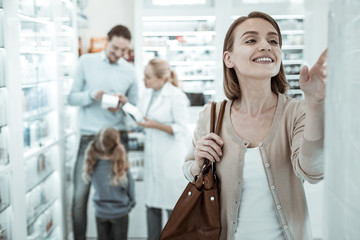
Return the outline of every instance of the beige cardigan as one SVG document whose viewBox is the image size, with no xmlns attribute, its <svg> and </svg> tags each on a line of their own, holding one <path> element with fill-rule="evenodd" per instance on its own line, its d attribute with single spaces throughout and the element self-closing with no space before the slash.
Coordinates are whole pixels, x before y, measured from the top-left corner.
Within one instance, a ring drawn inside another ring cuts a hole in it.
<svg viewBox="0 0 360 240">
<path fill-rule="evenodd" d="M 282 94 L 279 94 L 277 106 L 271 128 L 266 138 L 259 145 L 265 172 L 267 176 L 268 184 L 273 200 L 274 208 L 277 214 L 285 239 L 306 240 L 312 239 L 310 224 L 303 185 L 304 180 L 312 183 L 316 183 L 323 179 L 323 139 L 316 141 L 308 141 L 303 138 L 304 123 L 305 121 L 304 102 L 289 98 Z M 222 160 L 217 165 L 217 174 L 220 180 L 220 199 L 221 205 L 220 209 L 221 219 L 221 240 L 233 240 L 237 224 L 237 220 L 242 188 L 244 158 L 244 154 L 249 143 L 237 135 L 230 120 L 230 109 L 233 101 L 229 101 L 226 106 L 222 129 L 220 135 L 224 142 Z M 201 111 L 194 134 L 192 147 L 185 160 L 182 171 L 190 182 L 194 178 L 190 172 L 191 166 L 194 162 L 194 153 L 195 143 L 203 136 L 209 132 L 210 107 L 208 103 Z M 217 114 L 221 105 L 217 104 Z"/>
</svg>

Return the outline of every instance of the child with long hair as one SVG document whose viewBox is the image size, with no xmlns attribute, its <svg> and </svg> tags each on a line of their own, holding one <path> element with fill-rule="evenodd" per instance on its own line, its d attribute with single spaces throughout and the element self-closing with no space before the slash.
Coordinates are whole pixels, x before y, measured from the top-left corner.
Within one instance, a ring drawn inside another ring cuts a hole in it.
<svg viewBox="0 0 360 240">
<path fill-rule="evenodd" d="M 101 240 L 126 240 L 128 228 L 128 215 L 130 211 L 135 205 L 134 181 L 128 169 L 129 168 L 124 147 L 120 142 L 120 132 L 112 128 L 104 128 L 95 135 L 94 140 L 89 145 L 85 154 L 85 165 L 84 180 L 91 183 L 95 190 L 93 197 L 95 211 L 98 239 Z"/>
</svg>

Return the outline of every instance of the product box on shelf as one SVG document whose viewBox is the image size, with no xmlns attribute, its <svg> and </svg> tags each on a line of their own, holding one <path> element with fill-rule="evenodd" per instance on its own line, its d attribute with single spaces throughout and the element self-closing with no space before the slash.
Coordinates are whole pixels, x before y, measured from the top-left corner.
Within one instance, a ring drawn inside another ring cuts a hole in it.
<svg viewBox="0 0 360 240">
<path fill-rule="evenodd" d="M 143 132 L 139 130 L 134 130 L 136 131 L 130 131 L 128 134 L 128 159 L 130 167 L 130 171 L 132 174 L 133 178 L 137 181 L 141 181 L 143 180 L 144 162 L 144 151 L 145 137 L 144 132 Z"/>
<path fill-rule="evenodd" d="M 51 175 L 54 171 L 54 158 L 53 149 L 51 149 L 43 153 L 41 153 L 37 156 L 30 159 L 26 160 L 25 167 L 25 173 L 27 181 L 26 183 L 26 187 L 27 191 L 28 191 L 33 188 Z"/>
<path fill-rule="evenodd" d="M 54 190 L 55 176 L 51 176 L 27 193 L 26 196 L 26 205 L 27 223 L 28 227 L 36 225 L 37 219 L 41 218 L 45 211 L 52 208 L 54 206 L 57 195 L 56 195 Z"/>
<path fill-rule="evenodd" d="M 55 207 L 51 207 L 51 208 L 47 210 L 38 217 L 34 223 L 28 226 L 27 231 L 27 240 L 47 239 L 51 239 L 48 237 L 50 237 L 56 225 L 56 218 L 54 214 L 55 210 Z M 55 238 L 53 239 L 57 239 L 59 238 Z"/>
</svg>

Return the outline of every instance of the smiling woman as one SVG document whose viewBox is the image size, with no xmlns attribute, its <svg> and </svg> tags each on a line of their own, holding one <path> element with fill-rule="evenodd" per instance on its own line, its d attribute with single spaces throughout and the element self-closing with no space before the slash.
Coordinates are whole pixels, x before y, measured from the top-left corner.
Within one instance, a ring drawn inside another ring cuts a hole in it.
<svg viewBox="0 0 360 240">
<path fill-rule="evenodd" d="M 285 93 L 288 87 L 288 84 L 285 77 L 285 72 L 282 63 L 281 55 L 282 37 L 276 21 L 269 16 L 256 12 L 255 12 L 246 17 L 239 17 L 230 27 L 225 38 L 223 50 L 224 54 L 223 69 L 224 67 L 224 87 L 226 96 L 230 99 L 239 98 L 241 94 L 240 88 L 237 75 L 243 73 L 238 71 L 243 68 L 248 74 L 251 70 L 250 76 L 254 76 L 257 72 L 247 66 L 252 62 L 246 62 L 241 69 L 233 64 L 237 63 L 239 65 L 243 62 L 242 61 L 237 61 L 236 58 L 242 58 L 244 54 L 250 54 L 247 59 L 253 57 L 251 61 L 258 61 L 262 58 L 271 59 L 270 70 L 269 74 L 271 79 L 271 90 L 274 92 Z M 264 64 L 264 59 L 259 62 Z M 259 47 L 261 51 L 256 51 Z M 242 60 L 245 62 L 246 57 Z M 253 64 L 249 66 L 254 66 Z"/>
<path fill-rule="evenodd" d="M 270 240 L 293 239 L 312 240 L 307 207 L 303 186 L 303 182 L 317 183 L 323 179 L 323 147 L 325 71 L 326 50 L 309 72 L 306 66 L 301 70 L 300 85 L 305 95 L 305 101 L 296 100 L 286 96 L 288 85 L 285 77 L 281 54 L 282 38 L 279 27 L 273 18 L 262 12 L 253 12 L 246 16 L 238 18 L 230 27 L 224 40 L 223 57 L 225 95 L 230 100 L 225 109 L 222 132 L 218 135 L 206 133 L 209 126 L 210 105 L 206 105 L 200 114 L 194 135 L 193 146 L 186 158 L 183 168 L 184 174 L 191 182 L 203 166 L 205 158 L 216 163 L 217 174 L 220 180 L 221 228 L 220 239 L 266 239 Z"/>
</svg>

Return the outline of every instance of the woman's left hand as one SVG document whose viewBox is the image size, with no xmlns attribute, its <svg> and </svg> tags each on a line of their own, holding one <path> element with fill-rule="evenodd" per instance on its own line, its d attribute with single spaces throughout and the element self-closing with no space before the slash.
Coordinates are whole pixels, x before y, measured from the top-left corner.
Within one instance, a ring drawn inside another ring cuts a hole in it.
<svg viewBox="0 0 360 240">
<path fill-rule="evenodd" d="M 322 102 L 325 98 L 326 86 L 326 68 L 325 64 L 327 55 L 327 48 L 320 56 L 318 60 L 314 65 L 309 71 L 307 66 L 305 66 L 301 69 L 299 83 L 301 88 L 305 95 L 305 99 L 310 100 L 314 103 L 318 103 Z"/>
<path fill-rule="evenodd" d="M 138 125 L 143 127 L 146 128 L 154 128 L 154 127 L 156 123 L 156 122 L 146 117 L 142 117 L 146 120 L 145 121 L 139 122 L 137 122 Z"/>
</svg>

